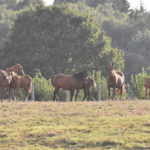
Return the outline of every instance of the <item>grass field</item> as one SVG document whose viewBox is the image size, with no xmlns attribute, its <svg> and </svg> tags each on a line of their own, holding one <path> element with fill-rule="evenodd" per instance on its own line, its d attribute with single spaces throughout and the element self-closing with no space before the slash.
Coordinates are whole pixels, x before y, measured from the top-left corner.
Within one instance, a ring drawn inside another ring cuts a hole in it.
<svg viewBox="0 0 150 150">
<path fill-rule="evenodd" d="M 150 149 L 150 101 L 142 100 L 135 100 L 133 101 L 116 101 L 94 102 L 69 102 L 65 103 L 61 102 L 14 102 L 10 103 L 6 102 L 0 104 L 0 150 L 47 150 L 51 149 L 62 150 L 103 150 L 107 149 L 116 150 L 142 150 L 142 149 L 146 150 Z"/>
</svg>

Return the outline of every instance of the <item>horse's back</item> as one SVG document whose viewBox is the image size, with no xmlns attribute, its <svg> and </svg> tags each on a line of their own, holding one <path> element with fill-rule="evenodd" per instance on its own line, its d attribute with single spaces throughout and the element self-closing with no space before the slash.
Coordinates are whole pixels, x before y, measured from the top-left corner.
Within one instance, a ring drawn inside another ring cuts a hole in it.
<svg viewBox="0 0 150 150">
<path fill-rule="evenodd" d="M 10 87 L 15 88 L 31 88 L 32 84 L 32 78 L 28 75 L 20 76 L 14 73 L 13 75 L 13 79 L 11 83 L 10 82 Z"/>
<path fill-rule="evenodd" d="M 26 87 L 30 87 L 32 82 L 32 78 L 28 75 L 23 75 L 25 76 L 21 76 L 21 86 L 22 88 Z"/>
<path fill-rule="evenodd" d="M 124 72 L 118 71 L 120 70 L 116 70 L 116 72 L 122 79 L 121 80 L 124 84 L 125 80 L 125 77 L 123 73 Z"/>
<path fill-rule="evenodd" d="M 64 90 L 79 89 L 81 88 L 83 83 L 80 81 L 79 81 L 72 76 L 73 75 L 68 75 L 61 73 L 55 75 L 51 78 L 51 82 L 53 86 L 53 87 L 62 88 Z"/>
<path fill-rule="evenodd" d="M 150 78 L 147 78 L 144 85 L 145 88 L 150 88 Z"/>
</svg>

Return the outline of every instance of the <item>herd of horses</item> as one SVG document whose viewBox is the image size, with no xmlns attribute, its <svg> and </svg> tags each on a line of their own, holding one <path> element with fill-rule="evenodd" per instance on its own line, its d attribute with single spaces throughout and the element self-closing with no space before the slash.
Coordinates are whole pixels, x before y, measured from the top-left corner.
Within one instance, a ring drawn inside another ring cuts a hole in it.
<svg viewBox="0 0 150 150">
<path fill-rule="evenodd" d="M 8 87 L 10 88 L 9 93 L 9 98 L 8 98 L 10 102 L 11 95 L 12 93 L 12 89 L 14 89 L 14 95 L 15 99 L 18 94 L 18 90 L 21 88 L 23 88 L 24 89 L 26 94 L 25 93 L 25 97 L 24 101 L 25 100 L 29 97 L 28 96 L 32 89 L 32 79 L 29 75 L 25 75 L 24 72 L 22 65 L 18 64 L 10 68 L 8 68 L 4 71 L 5 70 L 0 70 L 0 86 L 2 89 L 2 93 L 1 102 L 3 102 L 3 98 L 4 98 L 6 92 L 6 88 Z"/>
<path fill-rule="evenodd" d="M 57 94 L 60 88 L 61 89 L 70 91 L 70 101 L 72 101 L 74 93 L 76 90 L 75 100 L 76 102 L 79 91 L 82 90 L 84 91 L 84 96 L 82 100 L 85 100 L 87 96 L 88 101 L 90 98 L 90 96 L 89 91 L 91 86 L 96 87 L 96 85 L 95 81 L 88 76 L 88 72 L 86 71 L 83 71 L 69 75 L 61 73 L 53 75 L 51 79 L 51 82 L 54 88 L 54 93 L 53 100 L 57 100 Z M 32 87 L 32 78 L 24 73 L 23 66 L 19 64 L 17 64 L 12 67 L 5 70 L 0 70 L 0 86 L 2 89 L 2 94 L 1 101 L 2 103 L 6 92 L 6 88 L 9 87 L 9 96 L 8 100 L 10 101 L 10 100 L 12 93 L 12 89 L 14 89 L 14 96 L 16 100 L 16 98 L 18 94 L 18 89 L 23 88 L 26 94 L 24 100 L 28 99 L 29 94 L 31 93 Z M 113 89 L 112 92 L 112 98 L 113 100 L 117 92 L 121 93 L 120 94 L 120 98 L 121 100 L 122 93 L 126 91 L 125 88 L 125 77 L 123 73 L 123 72 L 114 69 L 114 65 L 109 63 L 108 67 L 109 73 L 107 79 L 108 96 L 110 100 L 111 94 L 111 88 Z M 148 88 L 149 90 L 150 88 L 150 78 L 147 78 L 146 82 L 145 82 L 144 86 L 146 90 L 146 98 L 149 94 L 149 99 L 150 97 L 150 89 L 147 95 Z"/>
</svg>

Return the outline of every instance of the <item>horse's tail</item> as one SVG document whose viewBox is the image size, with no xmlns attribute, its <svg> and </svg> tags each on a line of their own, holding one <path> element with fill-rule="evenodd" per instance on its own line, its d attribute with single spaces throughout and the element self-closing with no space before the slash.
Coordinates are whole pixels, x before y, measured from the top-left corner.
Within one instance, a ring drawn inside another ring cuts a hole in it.
<svg viewBox="0 0 150 150">
<path fill-rule="evenodd" d="M 53 80 L 55 75 L 52 75 L 51 77 L 51 81 L 52 85 L 54 85 Z"/>
<path fill-rule="evenodd" d="M 125 93 L 126 91 L 126 86 L 127 85 L 123 84 L 122 89 L 122 93 Z"/>
<path fill-rule="evenodd" d="M 126 93 L 126 85 L 124 83 L 122 86 L 122 93 Z M 118 93 L 119 92 L 119 88 L 116 88 L 115 91 L 115 93 Z"/>
</svg>

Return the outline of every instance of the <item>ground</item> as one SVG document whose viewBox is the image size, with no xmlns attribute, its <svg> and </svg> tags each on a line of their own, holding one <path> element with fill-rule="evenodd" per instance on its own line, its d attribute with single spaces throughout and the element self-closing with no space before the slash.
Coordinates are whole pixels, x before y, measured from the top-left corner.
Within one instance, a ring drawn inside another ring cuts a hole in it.
<svg viewBox="0 0 150 150">
<path fill-rule="evenodd" d="M 150 101 L 146 100 L 132 100 L 128 101 L 121 101 L 87 102 L 13 102 L 9 103 L 5 101 L 0 105 L 0 150 L 53 150 L 51 149 L 60 150 L 103 150 L 107 149 L 112 150 L 146 150 L 150 149 Z"/>
</svg>

